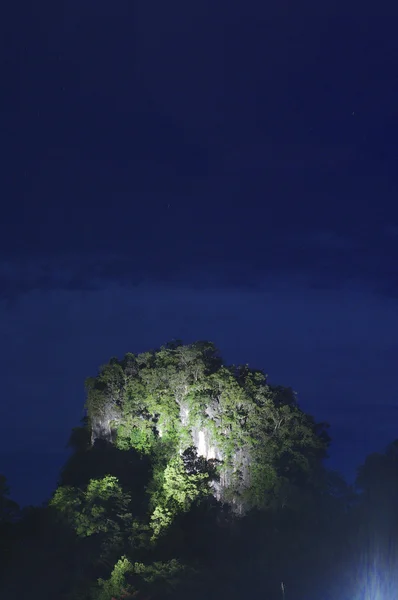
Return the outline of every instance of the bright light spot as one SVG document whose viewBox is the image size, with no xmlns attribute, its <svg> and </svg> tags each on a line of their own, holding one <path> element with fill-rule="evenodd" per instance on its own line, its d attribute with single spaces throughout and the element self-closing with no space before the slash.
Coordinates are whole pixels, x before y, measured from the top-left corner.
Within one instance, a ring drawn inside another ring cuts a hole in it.
<svg viewBox="0 0 398 600">
<path fill-rule="evenodd" d="M 206 457 L 206 444 L 205 435 L 203 431 L 199 431 L 198 450 L 198 454 L 201 456 Z"/>
<path fill-rule="evenodd" d="M 208 460 L 217 458 L 216 457 L 216 452 L 214 447 L 208 445 L 206 438 L 205 432 L 203 431 L 199 431 L 198 440 L 198 447 L 197 449 L 198 455 L 205 457 Z"/>
</svg>

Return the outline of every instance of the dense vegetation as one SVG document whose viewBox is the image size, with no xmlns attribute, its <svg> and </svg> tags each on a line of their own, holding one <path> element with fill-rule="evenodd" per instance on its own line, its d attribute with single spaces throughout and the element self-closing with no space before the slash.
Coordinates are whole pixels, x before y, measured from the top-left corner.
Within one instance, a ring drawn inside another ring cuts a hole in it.
<svg viewBox="0 0 398 600">
<path fill-rule="evenodd" d="M 225 366 L 212 343 L 202 342 L 187 346 L 174 342 L 156 351 L 112 360 L 87 382 L 87 416 L 70 436 L 71 455 L 60 474 L 59 483 L 50 501 L 44 506 L 21 511 L 10 499 L 5 480 L 0 478 L 0 594 L 4 597 L 76 600 L 221 598 L 238 599 L 253 597 L 300 600 L 378 598 L 383 591 L 391 598 L 397 582 L 395 575 L 398 485 L 398 442 L 390 445 L 384 454 L 370 456 L 359 470 L 355 488 L 348 486 L 339 474 L 326 470 L 324 463 L 329 443 L 325 424 L 319 424 L 301 410 L 292 389 L 269 385 L 263 372 L 244 366 Z"/>
<path fill-rule="evenodd" d="M 213 344 L 207 342 L 197 343 L 187 346 L 175 342 L 157 351 L 137 355 L 127 354 L 122 361 L 114 359 L 101 369 L 98 377 L 87 380 L 88 396 L 87 402 L 88 416 L 92 431 L 97 432 L 100 438 L 111 440 L 122 450 L 134 449 L 142 455 L 150 456 L 155 465 L 156 497 L 153 503 L 160 518 L 164 520 L 164 512 L 160 515 L 162 503 L 159 493 L 159 481 L 172 470 L 183 470 L 182 456 L 193 446 L 200 451 L 200 437 L 205 445 L 203 454 L 212 461 L 203 472 L 193 475 L 203 481 L 209 477 L 209 470 L 218 472 L 220 484 L 215 486 L 218 498 L 230 501 L 241 510 L 253 508 L 265 508 L 275 501 L 281 487 L 293 486 L 300 482 L 301 486 L 318 485 L 315 476 L 326 453 L 329 440 L 324 425 L 317 425 L 312 418 L 301 411 L 292 390 L 268 385 L 263 372 L 251 370 L 248 366 L 230 367 L 223 365 Z"/>
</svg>

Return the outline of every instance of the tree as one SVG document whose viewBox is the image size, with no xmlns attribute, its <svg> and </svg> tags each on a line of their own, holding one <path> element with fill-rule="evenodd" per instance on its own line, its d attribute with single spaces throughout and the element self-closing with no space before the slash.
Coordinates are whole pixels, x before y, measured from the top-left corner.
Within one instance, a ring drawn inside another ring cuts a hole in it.
<svg viewBox="0 0 398 600">
<path fill-rule="evenodd" d="M 9 498 L 9 489 L 5 475 L 0 475 L 0 572 L 8 564 L 11 554 L 16 521 L 19 515 L 19 509 L 18 504 Z"/>
<path fill-rule="evenodd" d="M 73 526 L 80 537 L 88 537 L 95 534 L 106 534 L 106 538 L 114 543 L 118 542 L 133 519 L 129 509 L 131 498 L 128 494 L 124 492 L 115 476 L 108 475 L 100 479 L 91 479 L 84 490 L 68 486 L 62 486 L 57 489 L 49 505 L 64 515 Z"/>
<path fill-rule="evenodd" d="M 111 359 L 87 384 L 87 418 L 72 432 L 69 445 L 72 452 L 60 474 L 59 484 L 48 506 L 26 511 L 19 522 L 15 558 L 1 595 L 30 600 L 32 593 L 44 600 L 118 600 L 132 598 L 145 600 L 221 598 L 236 600 L 261 594 L 268 598 L 280 598 L 281 580 L 298 600 L 323 597 L 323 586 L 333 584 L 332 567 L 348 562 L 347 544 L 348 518 L 361 520 L 362 515 L 341 478 L 327 471 L 323 464 L 329 442 L 326 427 L 301 410 L 293 389 L 269 385 L 263 371 L 250 369 L 248 365 L 225 366 L 213 343 L 203 342 L 187 345 L 174 341 L 157 350 Z M 29 589 L 21 589 L 21 572 L 29 583 Z M 394 464 L 393 451 L 387 461 Z M 373 476 L 366 475 L 367 487 Z M 345 598 L 340 589 L 335 594 Z"/>
<path fill-rule="evenodd" d="M 0 475 L 0 526 L 7 523 L 13 523 L 17 517 L 19 513 L 19 509 L 18 504 L 9 498 L 9 489 L 5 475 Z"/>
<path fill-rule="evenodd" d="M 160 461 L 166 469 L 170 462 L 193 445 L 203 453 L 197 438 L 201 436 L 217 455 L 221 479 L 218 488 L 223 500 L 230 502 L 240 510 L 247 510 L 254 506 L 265 507 L 274 501 L 280 490 L 299 483 L 314 484 L 329 443 L 325 425 L 316 423 L 312 417 L 301 411 L 294 393 L 290 388 L 268 386 L 264 373 L 246 366 L 227 366 L 223 364 L 214 345 L 209 342 L 199 342 L 185 346 L 176 341 L 157 350 L 137 355 L 129 354 L 120 361 L 113 359 L 101 369 L 97 377 L 90 379 L 87 402 L 88 417 L 91 427 L 100 432 L 103 415 L 113 415 L 108 427 L 114 431 L 114 443 L 119 449 L 126 450 L 133 448 L 142 455 L 162 457 L 155 470 L 158 477 Z M 159 518 L 166 518 L 159 505 Z"/>
<path fill-rule="evenodd" d="M 190 472 L 188 472 L 182 456 L 174 456 L 166 467 L 163 473 L 163 483 L 161 488 L 155 492 L 152 499 L 153 511 L 151 518 L 151 525 L 153 532 L 152 540 L 154 540 L 171 524 L 178 513 L 183 512 L 188 512 L 194 502 L 202 497 L 206 496 L 210 493 L 208 485 L 209 479 L 209 473 L 204 470 L 202 471 L 198 470 L 194 471 L 192 467 Z"/>
</svg>

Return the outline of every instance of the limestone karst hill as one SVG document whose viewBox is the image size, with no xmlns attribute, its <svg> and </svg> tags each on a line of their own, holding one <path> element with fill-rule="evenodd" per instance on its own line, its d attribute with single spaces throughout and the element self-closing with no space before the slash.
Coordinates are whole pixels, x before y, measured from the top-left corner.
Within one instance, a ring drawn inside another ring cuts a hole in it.
<svg viewBox="0 0 398 600">
<path fill-rule="evenodd" d="M 225 366 L 213 343 L 199 342 L 187 345 L 174 341 L 158 350 L 135 355 L 129 353 L 121 360 L 114 358 L 101 368 L 97 377 L 87 380 L 87 408 L 93 443 L 98 439 L 105 439 L 126 450 L 132 448 L 143 454 L 150 454 L 160 447 L 167 456 L 166 465 L 192 447 L 216 469 L 218 476 L 212 478 L 211 491 L 218 500 L 231 504 L 235 512 L 241 513 L 252 507 L 263 507 L 272 501 L 275 490 L 287 483 L 310 481 L 314 470 L 326 454 L 328 438 L 323 426 L 315 423 L 313 418 L 302 411 L 298 405 L 294 392 L 289 388 L 269 385 L 263 372 L 245 366 Z"/>
</svg>

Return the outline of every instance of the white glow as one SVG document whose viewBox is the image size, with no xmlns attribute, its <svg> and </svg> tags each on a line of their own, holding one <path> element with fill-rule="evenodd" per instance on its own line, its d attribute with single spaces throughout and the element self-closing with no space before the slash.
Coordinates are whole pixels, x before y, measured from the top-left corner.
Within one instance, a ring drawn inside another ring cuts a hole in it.
<svg viewBox="0 0 398 600">
<path fill-rule="evenodd" d="M 198 447 L 197 449 L 198 455 L 205 457 L 208 460 L 217 458 L 216 457 L 216 452 L 214 447 L 210 446 L 208 446 L 205 433 L 204 431 L 199 431 L 198 436 Z"/>
<path fill-rule="evenodd" d="M 206 457 L 206 444 L 205 435 L 203 431 L 199 431 L 198 450 L 197 450 L 199 455 L 205 457 Z"/>
</svg>

